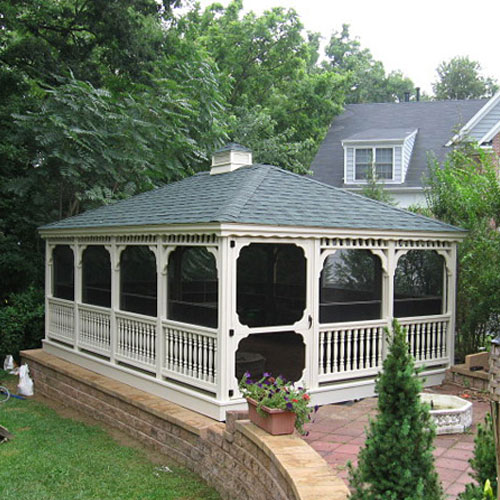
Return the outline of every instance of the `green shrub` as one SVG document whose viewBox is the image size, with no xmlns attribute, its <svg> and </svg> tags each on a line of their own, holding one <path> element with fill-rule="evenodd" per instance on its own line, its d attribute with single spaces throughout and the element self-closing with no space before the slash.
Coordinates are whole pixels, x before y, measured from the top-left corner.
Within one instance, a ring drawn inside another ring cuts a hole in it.
<svg viewBox="0 0 500 500">
<path fill-rule="evenodd" d="M 458 496 L 459 500 L 483 500 L 484 496 L 484 484 L 489 480 L 496 499 L 497 485 L 496 458 L 493 427 L 491 415 L 488 413 L 485 417 L 484 425 L 479 424 L 476 436 L 474 441 L 475 445 L 473 458 L 470 459 L 469 462 L 474 472 L 471 475 L 473 479 L 477 481 L 478 485 L 470 483 L 466 485 L 466 490 Z"/>
<path fill-rule="evenodd" d="M 7 354 L 11 354 L 18 359 L 20 350 L 40 347 L 42 339 L 44 335 L 44 295 L 42 290 L 31 287 L 24 291 L 10 295 L 4 302 L 0 308 L 0 362 L 4 359 Z"/>
<path fill-rule="evenodd" d="M 434 427 L 431 421 L 428 405 L 421 403 L 419 395 L 423 385 L 417 377 L 413 359 L 408 350 L 405 332 L 398 323 L 394 320 L 389 352 L 383 364 L 383 370 L 377 379 L 375 390 L 378 395 L 378 413 L 376 418 L 370 421 L 364 448 L 359 451 L 357 469 L 349 464 L 349 479 L 353 493 L 350 500 L 438 500 L 442 498 L 442 490 L 434 465 L 433 449 Z"/>
</svg>

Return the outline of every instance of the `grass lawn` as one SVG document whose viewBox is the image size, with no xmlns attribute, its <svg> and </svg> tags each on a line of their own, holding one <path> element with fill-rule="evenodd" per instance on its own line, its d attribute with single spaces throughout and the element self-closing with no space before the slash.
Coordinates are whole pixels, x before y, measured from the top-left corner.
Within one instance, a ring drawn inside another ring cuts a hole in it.
<svg viewBox="0 0 500 500">
<path fill-rule="evenodd" d="M 0 444 L 0 500 L 65 500 L 88 499 L 109 500 L 126 499 L 180 499 L 184 500 L 205 499 L 219 499 L 218 494 L 202 482 L 200 478 L 183 468 L 171 464 L 166 456 L 163 463 L 152 463 L 143 451 L 119 445 L 100 427 L 61 417 L 53 410 L 40 402 L 32 400 L 11 399 L 5 403 L 0 403 L 0 423 L 15 436 L 13 440 Z M 0 385 L 15 386 L 18 377 L 7 376 L 0 369 Z"/>
</svg>

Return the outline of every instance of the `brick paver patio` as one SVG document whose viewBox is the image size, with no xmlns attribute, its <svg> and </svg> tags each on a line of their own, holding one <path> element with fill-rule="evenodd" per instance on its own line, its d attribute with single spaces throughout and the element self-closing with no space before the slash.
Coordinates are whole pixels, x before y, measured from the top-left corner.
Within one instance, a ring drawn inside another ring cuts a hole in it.
<svg viewBox="0 0 500 500">
<path fill-rule="evenodd" d="M 346 464 L 349 459 L 356 465 L 358 450 L 363 446 L 365 439 L 364 429 L 368 424 L 369 418 L 375 415 L 377 402 L 376 398 L 368 398 L 357 402 L 328 405 L 320 408 L 316 414 L 314 422 L 308 425 L 309 434 L 305 439 L 316 451 L 320 453 L 337 474 L 347 482 L 347 473 Z M 434 443 L 435 447 L 436 467 L 443 485 L 447 500 L 456 499 L 458 494 L 464 490 L 466 484 L 472 481 L 469 475 L 471 471 L 468 461 L 473 456 L 474 439 L 478 422 L 483 422 L 485 414 L 489 411 L 489 403 L 483 395 L 469 391 L 451 384 L 446 384 L 428 389 L 429 391 L 450 394 L 463 395 L 473 402 L 473 426 L 469 433 L 437 436 Z"/>
</svg>

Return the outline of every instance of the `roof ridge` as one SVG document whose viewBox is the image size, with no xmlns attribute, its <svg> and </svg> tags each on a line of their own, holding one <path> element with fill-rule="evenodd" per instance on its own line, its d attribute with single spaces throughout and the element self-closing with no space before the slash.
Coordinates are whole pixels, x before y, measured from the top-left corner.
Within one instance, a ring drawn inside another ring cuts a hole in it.
<svg viewBox="0 0 500 500">
<path fill-rule="evenodd" d="M 405 214 L 410 215 L 416 218 L 431 221 L 456 230 L 467 231 L 462 228 L 443 222 L 443 221 L 412 212 L 408 210 L 377 200 L 343 189 L 322 182 L 311 178 L 307 176 L 303 176 L 299 174 L 278 167 L 274 167 L 284 173 L 295 176 L 320 185 L 324 187 L 337 192 L 341 192 L 342 195 L 351 195 L 359 198 L 366 202 L 384 206 Z"/>
<path fill-rule="evenodd" d="M 259 164 L 255 164 L 249 167 L 244 167 L 240 170 L 243 172 L 243 168 L 250 172 L 254 167 L 257 173 L 253 176 L 251 176 L 245 187 L 245 189 L 239 190 L 236 196 L 232 197 L 228 203 L 222 205 L 216 214 L 216 217 L 220 217 L 224 216 L 230 218 L 237 218 L 240 214 L 243 208 L 249 201 L 262 183 L 270 170 L 270 166 Z"/>
</svg>

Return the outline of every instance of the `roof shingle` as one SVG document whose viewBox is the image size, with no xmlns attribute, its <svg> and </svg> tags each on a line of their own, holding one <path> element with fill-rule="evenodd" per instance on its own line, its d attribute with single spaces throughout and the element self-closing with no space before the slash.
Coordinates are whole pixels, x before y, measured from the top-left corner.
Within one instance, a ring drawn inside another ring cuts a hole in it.
<svg viewBox="0 0 500 500">
<path fill-rule="evenodd" d="M 110 205 L 104 206 L 42 227 L 43 230 L 59 230 L 81 228 L 99 228 L 106 227 L 203 223 L 236 223 L 352 229 L 373 229 L 402 231 L 457 232 L 461 229 L 372 200 L 272 166 L 258 164 L 215 176 L 205 172 Z"/>
</svg>

